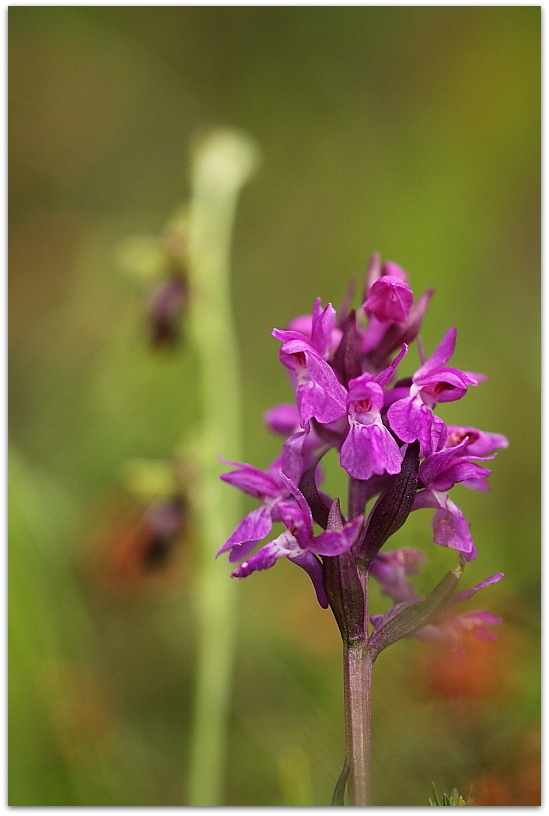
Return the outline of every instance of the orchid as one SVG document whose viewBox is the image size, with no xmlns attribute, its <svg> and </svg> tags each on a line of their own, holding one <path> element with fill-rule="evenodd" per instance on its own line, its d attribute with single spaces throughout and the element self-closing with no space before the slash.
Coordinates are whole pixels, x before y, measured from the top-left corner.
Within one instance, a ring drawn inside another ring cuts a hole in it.
<svg viewBox="0 0 549 816">
<path fill-rule="evenodd" d="M 466 564 L 478 556 L 466 518 L 450 494 L 456 484 L 486 492 L 491 471 L 484 466 L 509 444 L 505 436 L 464 425 L 447 425 L 438 412 L 439 405 L 460 400 L 486 377 L 450 366 L 457 339 L 457 328 L 449 328 L 434 351 L 426 359 L 421 343 L 417 368 L 410 364 L 410 345 L 417 337 L 434 289 L 429 289 L 415 300 L 404 268 L 375 254 L 370 261 L 359 310 L 350 309 L 351 289 L 339 310 L 317 298 L 310 314 L 297 317 L 282 330 L 274 329 L 271 334 L 280 342 L 279 359 L 288 372 L 294 402 L 279 403 L 263 416 L 268 429 L 283 438 L 281 454 L 263 471 L 245 463 L 229 462 L 235 469 L 220 478 L 259 500 L 261 505 L 247 514 L 218 551 L 239 564 L 231 574 L 239 579 L 274 566 L 282 557 L 296 564 L 308 573 L 321 607 L 331 607 L 344 642 L 346 722 L 351 804 L 370 804 L 369 712 L 371 666 L 381 651 L 404 636 L 456 645 L 465 631 L 487 640 L 496 637 L 490 627 L 501 620 L 485 610 L 454 613 L 454 606 L 504 577 L 499 572 L 468 590 L 456 591 Z M 433 508 L 432 536 L 435 543 L 458 553 L 459 561 L 424 598 L 409 580 L 427 559 L 420 549 L 383 550 L 388 539 L 405 524 L 411 511 Z M 322 458 L 332 448 L 338 453 L 340 466 L 348 477 L 348 500 L 344 514 L 339 500 L 322 492 Z M 370 575 L 394 604 L 385 614 L 368 615 L 367 588 Z M 273 537 L 273 525 L 282 524 L 283 530 Z M 405 376 L 396 371 L 408 364 Z M 337 793 L 334 803 L 344 802 Z"/>
</svg>

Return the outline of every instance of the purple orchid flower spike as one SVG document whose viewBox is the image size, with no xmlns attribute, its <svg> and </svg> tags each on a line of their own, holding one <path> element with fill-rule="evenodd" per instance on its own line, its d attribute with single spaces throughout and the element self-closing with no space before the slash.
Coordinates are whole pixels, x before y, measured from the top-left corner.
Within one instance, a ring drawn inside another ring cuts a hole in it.
<svg viewBox="0 0 549 816">
<path fill-rule="evenodd" d="M 481 639 L 495 639 L 492 626 L 501 620 L 485 610 L 455 612 L 456 606 L 503 577 L 499 572 L 468 590 L 456 591 L 466 563 L 478 555 L 467 520 L 449 494 L 456 483 L 480 491 L 488 490 L 486 463 L 509 444 L 504 436 L 461 425 L 448 425 L 434 412 L 438 403 L 457 401 L 486 377 L 448 365 L 455 349 L 456 329 L 451 327 L 427 359 L 418 334 L 434 289 L 428 289 L 415 301 L 405 269 L 374 254 L 370 261 L 360 310 L 352 307 L 354 288 L 348 289 L 338 315 L 317 297 L 311 314 L 298 317 L 284 329 L 271 332 L 281 343 L 279 358 L 288 371 L 296 403 L 276 405 L 263 415 L 267 428 L 282 438 L 282 451 L 266 472 L 238 462 L 220 478 L 259 500 L 259 507 L 247 514 L 221 548 L 235 565 L 231 576 L 241 579 L 272 566 L 284 557 L 308 572 L 321 607 L 331 607 L 344 644 L 346 749 L 349 772 L 348 805 L 370 806 L 370 698 L 371 668 L 381 651 L 405 636 L 456 646 L 466 631 Z M 434 543 L 458 551 L 460 559 L 423 598 L 410 580 L 426 560 L 422 552 L 408 547 L 385 551 L 386 542 L 404 526 L 412 510 L 431 508 Z M 323 468 L 329 467 L 331 448 L 339 453 L 339 464 L 348 477 L 346 519 L 341 512 L 341 500 L 322 491 Z M 394 604 L 384 615 L 370 615 L 367 590 L 370 576 L 376 580 L 382 593 Z M 397 378 L 397 368 L 414 340 L 418 342 L 420 363 L 413 376 Z M 345 769 L 338 783 L 333 803 L 344 804 Z M 272 532 L 275 521 L 284 525 L 278 535 Z"/>
<path fill-rule="evenodd" d="M 409 396 L 394 402 L 389 408 L 387 416 L 391 428 L 403 442 L 419 440 L 423 454 L 431 451 L 444 442 L 446 436 L 445 425 L 442 420 L 433 414 L 433 408 L 439 402 L 455 401 L 463 397 L 469 386 L 476 386 L 480 380 L 484 379 L 483 375 L 473 375 L 445 365 L 452 355 L 455 347 L 456 329 L 452 328 L 448 330 L 440 344 L 413 376 Z"/>
<path fill-rule="evenodd" d="M 281 518 L 287 529 L 275 539 L 267 544 L 233 571 L 232 576 L 241 579 L 256 571 L 271 568 L 279 558 L 285 557 L 302 567 L 311 577 L 320 605 L 327 609 L 328 604 L 322 581 L 322 566 L 317 556 L 338 556 L 352 547 L 363 521 L 361 516 L 344 525 L 340 531 L 326 531 L 315 537 L 313 533 L 313 520 L 310 508 L 300 490 L 280 470 L 279 475 L 288 492 L 293 495 L 295 502 L 280 502 L 279 509 Z"/>
</svg>

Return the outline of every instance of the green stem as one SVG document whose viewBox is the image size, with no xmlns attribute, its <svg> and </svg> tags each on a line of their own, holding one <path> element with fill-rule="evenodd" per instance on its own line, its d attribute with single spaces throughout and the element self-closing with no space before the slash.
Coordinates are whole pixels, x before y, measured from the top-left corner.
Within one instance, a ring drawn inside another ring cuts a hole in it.
<svg viewBox="0 0 549 816">
<path fill-rule="evenodd" d="M 367 645 L 363 640 L 358 643 L 344 644 L 344 693 L 346 748 L 350 770 L 348 786 L 349 794 L 349 804 L 356 806 L 372 806 L 371 777 L 371 686 L 372 660 L 368 652 Z"/>
<path fill-rule="evenodd" d="M 236 337 L 230 303 L 229 259 L 235 210 L 240 190 L 251 174 L 256 161 L 256 148 L 247 138 L 229 131 L 221 131 L 209 136 L 195 156 L 188 224 L 189 246 L 189 299 L 188 332 L 199 367 L 199 384 L 202 420 L 199 434 L 193 446 L 195 451 L 196 481 L 193 488 L 200 546 L 197 568 L 195 606 L 197 637 L 196 693 L 188 785 L 187 804 L 191 806 L 209 806 L 221 804 L 235 625 L 235 585 L 229 580 L 226 563 L 214 561 L 215 552 L 239 522 L 240 502 L 238 493 L 227 489 L 219 479 L 218 453 L 231 460 L 240 459 L 241 419 L 240 383 Z"/>
</svg>

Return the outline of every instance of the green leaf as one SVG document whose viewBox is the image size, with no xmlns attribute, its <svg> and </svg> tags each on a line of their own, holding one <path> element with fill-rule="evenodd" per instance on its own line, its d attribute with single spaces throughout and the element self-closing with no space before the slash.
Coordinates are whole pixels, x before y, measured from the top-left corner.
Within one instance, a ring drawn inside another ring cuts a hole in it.
<svg viewBox="0 0 549 816">
<path fill-rule="evenodd" d="M 429 806 L 439 806 L 441 805 L 436 788 L 436 787 L 433 781 L 432 784 L 432 797 L 429 798 L 428 803 L 429 801 Z"/>
<path fill-rule="evenodd" d="M 465 806 L 467 803 L 459 793 L 456 788 L 453 789 L 450 795 L 443 793 L 442 802 L 440 800 L 434 783 L 432 783 L 432 797 L 428 799 L 429 806 Z"/>
<path fill-rule="evenodd" d="M 347 757 L 346 756 L 343 768 L 336 784 L 331 804 L 333 806 L 344 806 L 344 795 L 347 781 L 350 771 L 350 765 Z"/>
<path fill-rule="evenodd" d="M 455 570 L 450 570 L 423 601 L 401 607 L 394 607 L 394 613 L 372 633 L 369 642 L 369 649 L 374 658 L 389 645 L 404 637 L 412 634 L 427 625 L 444 607 L 453 593 L 463 573 L 463 566 L 460 562 Z"/>
</svg>

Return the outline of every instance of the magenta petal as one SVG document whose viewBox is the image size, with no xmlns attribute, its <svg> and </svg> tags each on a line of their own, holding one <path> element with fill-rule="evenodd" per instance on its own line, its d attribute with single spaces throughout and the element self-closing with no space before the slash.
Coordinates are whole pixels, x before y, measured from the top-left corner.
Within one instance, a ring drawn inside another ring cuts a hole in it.
<svg viewBox="0 0 549 816">
<path fill-rule="evenodd" d="M 323 585 L 323 567 L 317 558 L 311 552 L 307 552 L 292 556 L 288 559 L 305 570 L 311 579 L 317 596 L 318 601 L 321 607 L 328 608 L 329 603 Z"/>
<path fill-rule="evenodd" d="M 458 603 L 464 602 L 473 596 L 480 590 L 485 588 L 488 586 L 498 582 L 504 577 L 504 573 L 497 573 L 490 576 L 472 588 L 461 590 L 454 595 L 451 601 L 452 606 Z"/>
<path fill-rule="evenodd" d="M 295 484 L 280 471 L 279 474 L 281 480 L 289 492 L 294 496 L 301 511 L 309 526 L 312 535 L 313 520 L 310 508 L 303 494 Z"/>
<path fill-rule="evenodd" d="M 219 475 L 221 480 L 238 488 L 244 492 L 256 498 L 260 498 L 264 496 L 275 498 L 280 494 L 280 485 L 268 474 L 246 463 L 234 462 L 218 457 L 225 464 L 239 468 L 238 470 Z"/>
<path fill-rule="evenodd" d="M 508 447 L 509 442 L 505 436 L 481 431 L 475 428 L 460 426 L 448 425 L 448 435 L 446 443 L 448 447 L 455 446 L 467 438 L 467 453 L 476 456 L 485 456 L 491 454 L 498 449 Z"/>
<path fill-rule="evenodd" d="M 394 375 L 397 367 L 408 351 L 408 345 L 404 343 L 399 353 L 388 367 L 383 370 L 376 376 L 375 380 L 383 389 L 390 382 Z"/>
<path fill-rule="evenodd" d="M 385 275 L 377 279 L 370 288 L 367 299 L 362 308 L 368 313 L 374 315 L 378 320 L 402 323 L 407 319 L 413 300 L 413 295 L 407 283 L 398 277 L 391 275 Z"/>
<path fill-rule="evenodd" d="M 311 551 L 324 556 L 336 556 L 350 549 L 354 542 L 363 524 L 363 518 L 359 516 L 346 524 L 338 531 L 326 531 L 314 538 L 309 548 Z"/>
<path fill-rule="evenodd" d="M 320 298 L 317 298 L 314 305 L 311 338 L 312 345 L 322 358 L 326 358 L 330 349 L 332 338 L 332 334 L 335 324 L 335 317 L 336 313 L 331 303 L 328 303 L 324 310 L 322 310 Z"/>
<path fill-rule="evenodd" d="M 459 444 L 452 448 L 446 448 L 442 450 L 434 452 L 426 456 L 420 467 L 419 474 L 425 485 L 431 485 L 451 464 L 458 456 L 464 452 L 467 444 L 465 439 Z"/>
<path fill-rule="evenodd" d="M 338 380 L 333 370 L 326 362 L 316 355 L 310 354 L 306 356 L 307 368 L 312 380 L 325 392 L 327 396 L 334 404 L 339 406 L 340 410 L 332 419 L 323 420 L 317 417 L 322 422 L 330 422 L 344 415 L 346 410 L 346 401 L 347 393 L 345 389 Z"/>
<path fill-rule="evenodd" d="M 216 557 L 229 550 L 232 550 L 228 560 L 233 562 L 239 560 L 253 550 L 257 542 L 260 541 L 268 535 L 272 528 L 271 512 L 263 505 L 245 516 L 232 534 L 218 551 Z"/>
<path fill-rule="evenodd" d="M 383 267 L 382 269 L 383 275 L 388 276 L 395 277 L 401 281 L 408 283 L 408 274 L 400 265 L 393 261 L 388 260 L 383 263 Z"/>
<path fill-rule="evenodd" d="M 298 483 L 306 467 L 304 448 L 304 443 L 310 436 L 310 432 L 300 429 L 291 435 L 284 443 L 280 460 L 281 471 L 294 483 Z"/>
<path fill-rule="evenodd" d="M 463 554 L 468 562 L 476 558 L 477 552 L 470 534 L 469 526 L 462 512 L 453 501 L 447 498 L 444 507 L 440 507 L 434 515 L 432 523 L 434 542 L 440 545 L 450 547 Z"/>
<path fill-rule="evenodd" d="M 240 579 L 246 577 L 253 572 L 266 569 L 272 567 L 277 560 L 282 557 L 287 557 L 299 552 L 295 539 L 286 531 L 272 541 L 267 544 L 233 571 L 231 576 Z"/>
<path fill-rule="evenodd" d="M 428 490 L 421 490 L 416 493 L 414 500 L 413 510 L 425 508 L 436 508 L 432 523 L 434 542 L 442 546 L 450 547 L 463 554 L 467 561 L 471 561 L 478 555 L 471 537 L 468 523 L 459 507 L 445 494 L 435 494 Z"/>
<path fill-rule="evenodd" d="M 340 454 L 340 463 L 350 476 L 357 479 L 368 480 L 374 473 L 380 475 L 386 472 L 392 474 L 400 473 L 402 457 L 399 447 L 387 429 L 382 425 L 375 424 L 367 425 L 352 421 L 349 432 L 342 446 Z"/>
<path fill-rule="evenodd" d="M 306 328 L 301 323 L 298 330 L 293 329 L 291 330 L 283 330 L 273 329 L 271 333 L 275 338 L 280 340 L 285 344 L 295 341 L 299 343 L 305 342 L 308 349 L 312 349 L 310 342 L 310 338 L 306 335 L 306 331 L 300 330 Z M 294 352 L 290 350 L 288 353 L 292 354 Z M 297 322 L 301 318 L 296 318 Z M 303 316 L 304 319 L 307 316 Z"/>
<path fill-rule="evenodd" d="M 340 418 L 345 415 L 346 410 L 339 397 L 335 398 L 329 390 L 324 388 L 313 380 L 298 385 L 296 396 L 299 408 L 301 422 L 301 426 L 305 428 L 313 417 L 323 424 L 328 424 Z"/>
<path fill-rule="evenodd" d="M 287 326 L 285 331 L 299 333 L 310 339 L 312 331 L 312 315 L 308 314 L 309 315 L 301 315 L 291 320 Z"/>
<path fill-rule="evenodd" d="M 430 431 L 433 420 L 432 410 L 422 402 L 421 397 L 416 396 L 402 399 L 395 402 L 388 409 L 387 416 L 390 427 L 403 442 L 412 442 L 419 439 L 424 449 L 430 447 Z"/>
<path fill-rule="evenodd" d="M 451 357 L 454 351 L 457 333 L 456 328 L 450 328 L 446 333 L 442 340 L 433 353 L 423 365 L 416 373 L 416 377 L 421 378 L 434 369 L 443 366 Z"/>
<path fill-rule="evenodd" d="M 448 367 L 441 367 L 432 370 L 420 377 L 418 374 L 414 375 L 413 381 L 417 386 L 421 388 L 422 395 L 427 397 L 434 402 L 444 402 L 455 401 L 459 399 L 466 393 L 469 386 L 476 386 L 478 381 L 458 370 Z"/>
<path fill-rule="evenodd" d="M 294 404 L 284 403 L 272 407 L 265 412 L 263 416 L 266 427 L 274 433 L 284 436 L 290 436 L 299 427 L 300 421 L 299 412 L 297 408 Z"/>
<path fill-rule="evenodd" d="M 443 471 L 430 485 L 438 491 L 446 491 L 458 483 L 470 480 L 476 481 L 485 479 L 492 471 L 482 467 L 471 462 L 461 461 Z"/>
</svg>

